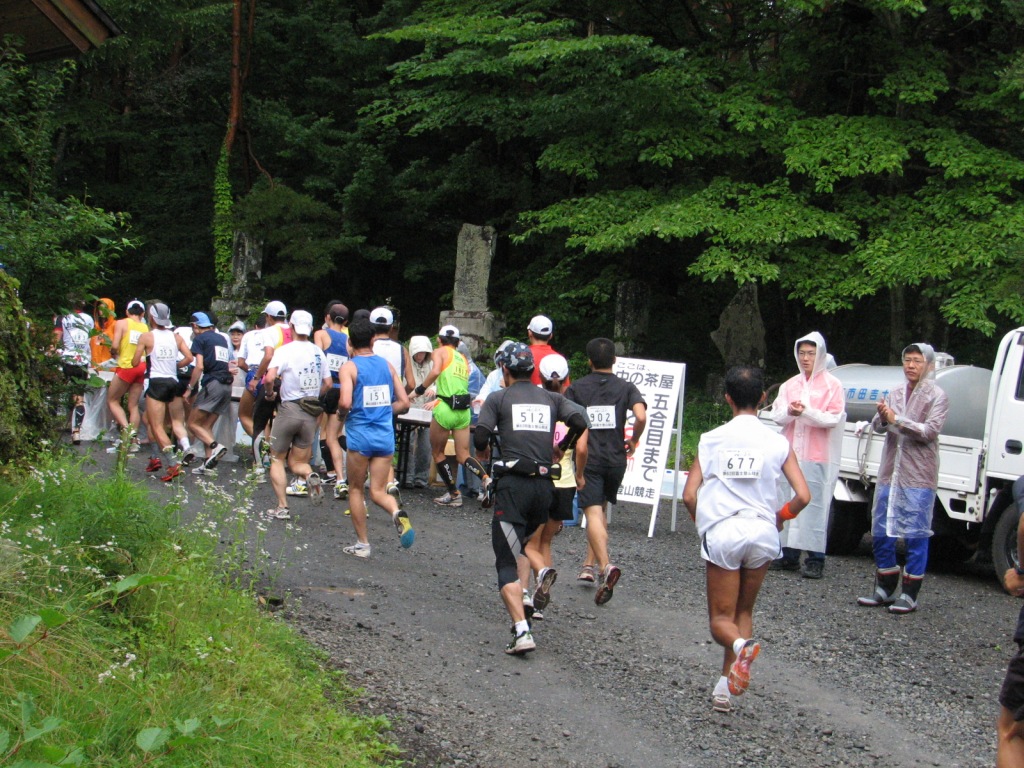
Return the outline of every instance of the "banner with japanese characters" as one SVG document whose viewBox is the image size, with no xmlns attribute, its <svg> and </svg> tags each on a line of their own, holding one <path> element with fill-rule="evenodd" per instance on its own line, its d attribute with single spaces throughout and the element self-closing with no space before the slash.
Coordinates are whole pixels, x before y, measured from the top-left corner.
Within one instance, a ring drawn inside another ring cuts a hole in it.
<svg viewBox="0 0 1024 768">
<path fill-rule="evenodd" d="M 613 370 L 617 376 L 632 383 L 639 389 L 646 403 L 646 426 L 636 450 L 628 460 L 626 472 L 618 493 L 618 501 L 652 505 L 651 536 L 661 494 L 662 480 L 668 461 L 672 435 L 675 426 L 685 379 L 685 364 L 632 358 L 618 358 Z M 631 438 L 635 419 L 631 414 L 626 424 L 625 438 Z"/>
</svg>

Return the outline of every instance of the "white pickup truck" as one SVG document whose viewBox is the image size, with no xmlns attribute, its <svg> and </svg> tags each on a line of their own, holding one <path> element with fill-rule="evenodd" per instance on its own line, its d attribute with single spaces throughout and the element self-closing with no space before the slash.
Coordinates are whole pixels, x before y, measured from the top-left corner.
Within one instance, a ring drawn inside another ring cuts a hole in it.
<svg viewBox="0 0 1024 768">
<path fill-rule="evenodd" d="M 947 365 L 936 370 L 936 382 L 949 397 L 949 414 L 940 438 L 939 480 L 933 526 L 936 536 L 932 543 L 933 557 L 954 556 L 965 559 L 972 551 L 981 562 L 990 559 L 998 576 L 1017 560 L 1016 533 L 1018 510 L 1008 502 L 1010 486 L 1024 471 L 1024 326 L 1008 333 L 1000 343 L 992 371 L 971 366 Z M 835 489 L 829 524 L 828 552 L 847 555 L 857 547 L 870 526 L 870 507 L 885 435 L 865 429 L 861 436 L 855 435 L 855 422 L 871 420 L 878 402 L 893 387 L 904 381 L 902 367 L 843 365 L 830 371 L 845 385 L 847 418 L 843 439 L 840 476 Z"/>
</svg>

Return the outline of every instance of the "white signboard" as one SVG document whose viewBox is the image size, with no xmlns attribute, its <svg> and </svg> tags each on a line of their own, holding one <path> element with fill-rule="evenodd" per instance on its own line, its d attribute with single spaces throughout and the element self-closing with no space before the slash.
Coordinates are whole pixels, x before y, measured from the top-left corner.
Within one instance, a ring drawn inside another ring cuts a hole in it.
<svg viewBox="0 0 1024 768">
<path fill-rule="evenodd" d="M 618 501 L 637 503 L 648 503 L 653 506 L 648 536 L 653 535 L 661 493 L 663 475 L 666 469 L 677 413 L 681 415 L 680 400 L 683 390 L 686 364 L 619 357 L 614 367 L 614 374 L 638 387 L 646 403 L 646 426 L 634 455 L 628 459 L 626 473 L 618 493 Z M 630 412 L 625 429 L 625 439 L 631 439 L 634 419 Z"/>
</svg>

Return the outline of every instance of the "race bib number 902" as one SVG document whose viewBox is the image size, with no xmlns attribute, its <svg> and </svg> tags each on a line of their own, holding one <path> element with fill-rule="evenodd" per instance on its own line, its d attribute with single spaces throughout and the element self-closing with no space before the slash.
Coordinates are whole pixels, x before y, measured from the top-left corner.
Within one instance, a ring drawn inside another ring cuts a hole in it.
<svg viewBox="0 0 1024 768">
<path fill-rule="evenodd" d="M 616 413 L 615 406 L 609 405 L 603 406 L 591 406 L 587 408 L 587 414 L 591 424 L 591 429 L 615 429 L 617 425 Z"/>
<path fill-rule="evenodd" d="M 512 406 L 513 426 L 513 431 L 528 431 L 551 432 L 551 406 L 535 404 L 518 404 Z"/>
<path fill-rule="evenodd" d="M 718 454 L 719 468 L 719 475 L 724 478 L 743 479 L 756 479 L 761 477 L 763 465 L 763 455 L 760 451 L 742 450 L 720 450 Z"/>
<path fill-rule="evenodd" d="M 386 406 L 390 406 L 390 393 L 388 385 L 378 385 L 374 386 L 367 386 L 363 388 L 363 408 L 374 408 Z"/>
</svg>

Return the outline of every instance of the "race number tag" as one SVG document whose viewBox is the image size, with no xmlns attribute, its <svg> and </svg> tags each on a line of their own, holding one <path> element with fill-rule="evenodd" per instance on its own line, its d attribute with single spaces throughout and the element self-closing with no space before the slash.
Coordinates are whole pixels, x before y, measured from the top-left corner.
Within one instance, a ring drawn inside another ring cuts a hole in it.
<svg viewBox="0 0 1024 768">
<path fill-rule="evenodd" d="M 314 395 L 319 392 L 320 384 L 318 377 L 314 374 L 310 373 L 311 374 L 302 374 L 299 378 L 299 386 L 302 391 L 306 393 L 311 393 Z"/>
<path fill-rule="evenodd" d="M 390 393 L 388 385 L 376 385 L 374 386 L 367 386 L 363 388 L 363 408 L 376 408 L 390 405 Z"/>
<path fill-rule="evenodd" d="M 513 431 L 528 431 L 551 432 L 551 423 L 550 406 L 537 404 L 518 404 L 512 406 L 513 426 Z"/>
<path fill-rule="evenodd" d="M 215 347 L 215 360 L 218 362 L 222 362 L 227 363 L 229 359 L 228 349 L 224 347 Z"/>
<path fill-rule="evenodd" d="M 341 355 L 331 353 L 326 355 L 328 369 L 332 372 L 338 372 L 346 360 L 347 358 Z"/>
<path fill-rule="evenodd" d="M 761 452 L 748 450 L 722 450 L 718 451 L 719 475 L 724 478 L 745 479 L 756 479 L 761 477 L 763 462 L 763 456 Z"/>
<path fill-rule="evenodd" d="M 591 424 L 591 429 L 614 429 L 617 427 L 615 406 L 606 405 L 604 406 L 591 406 L 587 408 L 587 414 Z"/>
<path fill-rule="evenodd" d="M 129 330 L 129 343 L 132 345 L 137 345 L 142 332 L 137 330 Z"/>
<path fill-rule="evenodd" d="M 175 347 L 160 347 L 155 350 L 155 357 L 159 360 L 177 360 L 178 349 Z"/>
</svg>

